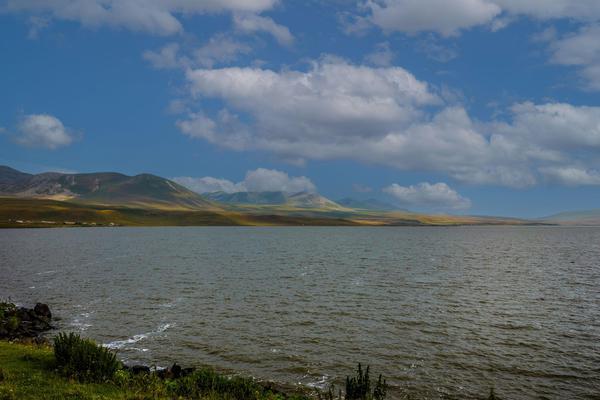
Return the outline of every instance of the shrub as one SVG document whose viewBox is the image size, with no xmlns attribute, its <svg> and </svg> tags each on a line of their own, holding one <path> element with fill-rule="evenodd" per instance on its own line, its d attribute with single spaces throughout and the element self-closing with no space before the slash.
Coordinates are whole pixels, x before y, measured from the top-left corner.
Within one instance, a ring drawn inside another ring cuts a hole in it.
<svg viewBox="0 0 600 400">
<path fill-rule="evenodd" d="M 121 368 L 121 364 L 117 359 L 114 353 L 88 339 L 82 339 L 79 335 L 72 333 L 60 333 L 54 340 L 54 353 L 57 365 L 65 374 L 83 381 L 105 381 L 111 379 L 117 370 Z"/>
</svg>

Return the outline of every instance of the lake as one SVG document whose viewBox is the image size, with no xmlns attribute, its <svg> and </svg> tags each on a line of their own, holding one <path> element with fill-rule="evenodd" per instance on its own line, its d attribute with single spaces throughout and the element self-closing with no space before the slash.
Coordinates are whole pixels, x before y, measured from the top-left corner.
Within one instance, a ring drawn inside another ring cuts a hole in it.
<svg viewBox="0 0 600 400">
<path fill-rule="evenodd" d="M 289 384 L 323 387 L 354 372 L 357 363 L 369 364 L 373 373 L 382 373 L 392 386 L 389 398 L 403 398 L 407 393 L 419 398 L 476 398 L 488 395 L 491 386 L 502 399 L 598 399 L 600 395 L 600 228 L 554 227 L 322 227 L 257 228 L 251 227 L 99 228 L 0 230 L 0 296 L 28 306 L 37 301 L 49 303 L 61 330 L 77 331 L 114 349 L 128 362 L 166 366 L 175 361 L 184 366 L 206 364 L 220 369 Z"/>
</svg>

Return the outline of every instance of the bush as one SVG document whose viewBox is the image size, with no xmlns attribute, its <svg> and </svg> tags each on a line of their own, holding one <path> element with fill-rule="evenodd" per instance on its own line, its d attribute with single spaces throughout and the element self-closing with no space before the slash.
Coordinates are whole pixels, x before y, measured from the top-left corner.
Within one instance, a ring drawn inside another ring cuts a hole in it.
<svg viewBox="0 0 600 400">
<path fill-rule="evenodd" d="M 92 381 L 99 382 L 106 381 L 112 378 L 117 370 L 121 368 L 121 364 L 117 359 L 114 353 L 88 339 L 82 339 L 79 335 L 72 333 L 60 333 L 54 340 L 54 353 L 57 365 L 65 374 L 83 381 Z"/>
</svg>

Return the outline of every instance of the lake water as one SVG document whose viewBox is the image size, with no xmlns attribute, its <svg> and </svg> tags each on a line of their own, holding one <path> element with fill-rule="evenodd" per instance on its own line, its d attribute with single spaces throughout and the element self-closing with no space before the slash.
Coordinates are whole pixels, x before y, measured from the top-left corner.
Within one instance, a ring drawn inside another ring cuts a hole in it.
<svg viewBox="0 0 600 400">
<path fill-rule="evenodd" d="M 29 306 L 36 301 L 47 302 L 57 317 L 60 329 L 78 331 L 119 351 L 119 356 L 131 362 L 165 366 L 175 360 L 184 366 L 207 364 L 221 369 L 285 383 L 322 387 L 353 372 L 357 362 L 371 365 L 373 373 L 382 373 L 392 386 L 390 398 L 403 398 L 407 393 L 417 398 L 479 398 L 487 395 L 492 385 L 501 399 L 600 399 L 600 228 L 530 227 L 251 228 L 128 228 L 0 230 L 0 296 Z"/>
</svg>

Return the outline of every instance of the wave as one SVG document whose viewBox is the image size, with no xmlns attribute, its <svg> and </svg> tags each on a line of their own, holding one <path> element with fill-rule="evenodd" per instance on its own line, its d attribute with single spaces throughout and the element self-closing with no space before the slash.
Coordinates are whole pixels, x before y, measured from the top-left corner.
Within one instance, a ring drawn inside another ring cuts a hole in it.
<svg viewBox="0 0 600 400">
<path fill-rule="evenodd" d="M 137 334 L 127 339 L 123 340 L 118 340 L 103 344 L 104 347 L 111 349 L 116 350 L 124 348 L 128 345 L 137 343 L 147 338 L 164 332 L 168 329 L 174 324 L 166 323 L 160 325 L 156 330 L 141 334 Z"/>
</svg>

